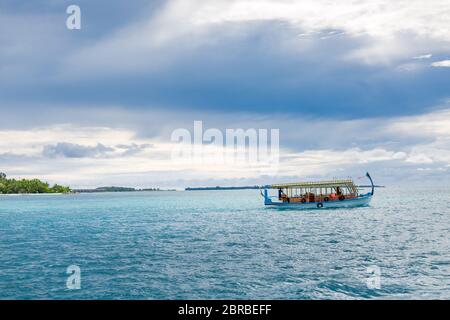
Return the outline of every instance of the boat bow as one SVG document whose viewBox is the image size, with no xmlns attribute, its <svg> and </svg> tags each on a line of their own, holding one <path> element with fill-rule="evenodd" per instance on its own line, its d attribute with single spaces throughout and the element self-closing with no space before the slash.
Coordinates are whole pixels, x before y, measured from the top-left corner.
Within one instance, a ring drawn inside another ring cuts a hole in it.
<svg viewBox="0 0 450 320">
<path fill-rule="evenodd" d="M 370 181 L 371 185 L 371 194 L 373 197 L 374 193 L 374 184 L 372 179 L 369 173 L 367 171 L 366 175 Z"/>
</svg>

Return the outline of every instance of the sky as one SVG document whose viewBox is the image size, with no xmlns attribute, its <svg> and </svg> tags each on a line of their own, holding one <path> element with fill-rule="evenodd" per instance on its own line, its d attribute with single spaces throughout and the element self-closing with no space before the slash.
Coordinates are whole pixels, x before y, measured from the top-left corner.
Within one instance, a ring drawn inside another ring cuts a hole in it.
<svg viewBox="0 0 450 320">
<path fill-rule="evenodd" d="M 262 184 L 275 182 L 351 176 L 358 180 L 368 170 L 377 182 L 385 184 L 444 183 L 450 181 L 450 3 L 446 0 L 372 1 L 212 0 L 122 1 L 0 0 L 0 171 L 17 178 L 37 177 L 52 183 L 58 182 L 77 188 L 117 185 L 140 187 L 171 187 Z M 173 159 L 173 151 L 177 144 L 170 138 L 175 129 L 183 128 L 192 132 L 195 121 L 202 121 L 204 129 L 215 128 L 225 133 L 226 129 L 279 129 L 279 159 L 276 171 L 248 163 L 222 163 L 209 159 L 202 162 Z M 69 30 L 66 25 L 68 5 L 77 4 L 81 11 L 81 30 Z"/>
</svg>

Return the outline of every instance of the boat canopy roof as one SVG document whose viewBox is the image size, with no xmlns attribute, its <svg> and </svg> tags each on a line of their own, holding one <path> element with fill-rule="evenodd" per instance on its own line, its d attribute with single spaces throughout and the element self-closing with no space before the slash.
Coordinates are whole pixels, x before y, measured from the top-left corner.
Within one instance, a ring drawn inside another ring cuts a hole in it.
<svg viewBox="0 0 450 320">
<path fill-rule="evenodd" d="M 341 180 L 334 180 L 315 182 L 303 182 L 295 183 L 275 184 L 268 186 L 273 189 L 294 188 L 326 188 L 341 187 L 345 187 L 356 188 L 352 179 L 343 179 Z"/>
</svg>

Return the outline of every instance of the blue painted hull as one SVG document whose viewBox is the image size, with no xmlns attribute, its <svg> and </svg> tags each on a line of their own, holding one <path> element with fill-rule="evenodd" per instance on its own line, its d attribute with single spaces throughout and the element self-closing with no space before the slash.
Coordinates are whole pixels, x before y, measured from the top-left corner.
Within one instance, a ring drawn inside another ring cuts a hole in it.
<svg viewBox="0 0 450 320">
<path fill-rule="evenodd" d="M 270 199 L 266 198 L 265 205 L 270 206 L 288 207 L 292 207 L 298 209 L 314 209 L 337 208 L 348 208 L 355 207 L 368 206 L 372 198 L 372 194 L 365 194 L 367 195 L 362 195 L 357 198 L 348 200 L 338 201 L 319 202 L 303 203 L 299 202 L 295 203 L 279 202 L 274 202 Z"/>
</svg>

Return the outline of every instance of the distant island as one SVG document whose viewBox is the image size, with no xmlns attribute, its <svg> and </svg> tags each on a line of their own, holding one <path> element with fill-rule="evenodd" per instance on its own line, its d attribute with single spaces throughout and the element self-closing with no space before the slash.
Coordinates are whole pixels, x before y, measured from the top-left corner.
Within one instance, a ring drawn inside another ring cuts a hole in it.
<svg viewBox="0 0 450 320">
<path fill-rule="evenodd" d="M 72 191 L 69 187 L 56 184 L 55 183 L 51 188 L 49 184 L 38 179 L 23 179 L 19 180 L 13 179 L 8 179 L 5 173 L 0 173 L 0 194 L 32 194 L 55 193 L 69 193 Z"/>
<path fill-rule="evenodd" d="M 89 193 L 108 192 L 132 192 L 153 191 L 177 191 L 174 189 L 169 189 L 151 188 L 147 188 L 141 189 L 129 187 L 105 186 L 107 187 L 100 187 L 92 189 L 76 189 L 72 190 L 73 192 L 78 193 Z"/>
</svg>

